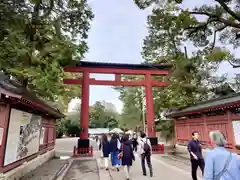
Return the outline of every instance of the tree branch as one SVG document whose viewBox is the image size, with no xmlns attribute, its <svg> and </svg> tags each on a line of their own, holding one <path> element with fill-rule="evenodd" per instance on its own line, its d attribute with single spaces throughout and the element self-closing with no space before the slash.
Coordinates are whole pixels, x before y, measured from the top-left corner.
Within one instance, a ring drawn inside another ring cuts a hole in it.
<svg viewBox="0 0 240 180">
<path fill-rule="evenodd" d="M 34 10 L 32 14 L 32 21 L 34 24 L 38 24 L 39 17 L 39 13 L 41 1 L 40 2 L 35 4 L 34 6 Z"/>
<path fill-rule="evenodd" d="M 238 23 L 232 22 L 228 20 L 218 16 L 218 15 L 213 14 L 206 12 L 190 11 L 189 12 L 190 14 L 195 15 L 203 15 L 208 16 L 211 20 L 212 18 L 211 22 L 220 22 L 228 26 L 240 29 L 240 24 Z"/>
<path fill-rule="evenodd" d="M 187 49 L 185 45 L 184 48 L 185 58 L 188 59 Z"/>
<path fill-rule="evenodd" d="M 234 68 L 240 68 L 240 64 L 238 65 L 235 64 L 230 61 L 232 60 L 228 60 L 229 64 Z"/>
<path fill-rule="evenodd" d="M 50 4 L 49 8 L 45 14 L 43 14 L 41 18 L 45 18 L 50 15 L 50 14 L 54 7 L 54 0 L 50 0 Z"/>
<path fill-rule="evenodd" d="M 169 28 L 167 31 L 169 37 L 170 37 L 174 47 L 173 46 L 175 54 L 177 55 L 179 52 L 175 41 L 175 37 L 171 36 L 173 35 L 171 34 Z"/>
<path fill-rule="evenodd" d="M 224 10 L 237 20 L 240 21 L 240 16 L 239 16 L 233 11 L 229 8 L 223 0 L 214 0 L 217 2 L 222 6 Z"/>
<path fill-rule="evenodd" d="M 190 31 L 189 36 L 193 36 L 191 35 L 199 30 L 203 29 L 204 32 L 207 28 L 207 25 L 215 21 L 213 20 L 215 19 L 208 18 L 207 22 L 203 23 L 200 25 L 193 27 L 189 27 L 184 30 L 188 30 L 186 29 L 191 30 L 191 33 Z"/>
<path fill-rule="evenodd" d="M 215 46 L 216 40 L 216 36 L 217 32 L 224 30 L 227 26 L 225 24 L 224 26 L 215 30 L 214 33 L 213 43 L 211 49 L 212 51 Z"/>
</svg>

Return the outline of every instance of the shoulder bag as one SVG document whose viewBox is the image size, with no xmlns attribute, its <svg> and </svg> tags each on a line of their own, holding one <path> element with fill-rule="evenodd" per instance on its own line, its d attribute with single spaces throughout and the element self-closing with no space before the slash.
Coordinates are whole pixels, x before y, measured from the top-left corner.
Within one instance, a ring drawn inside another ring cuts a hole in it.
<svg viewBox="0 0 240 180">
<path fill-rule="evenodd" d="M 227 170 L 232 159 L 232 154 L 231 151 L 226 161 L 223 169 L 218 175 L 214 177 L 214 180 L 220 180 L 224 173 L 225 173 L 229 170 Z"/>
</svg>

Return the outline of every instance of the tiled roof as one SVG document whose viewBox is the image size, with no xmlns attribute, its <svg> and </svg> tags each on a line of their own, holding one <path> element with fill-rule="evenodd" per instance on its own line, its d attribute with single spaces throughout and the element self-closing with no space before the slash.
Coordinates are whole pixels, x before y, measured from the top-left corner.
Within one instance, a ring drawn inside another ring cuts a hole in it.
<svg viewBox="0 0 240 180">
<path fill-rule="evenodd" d="M 232 103 L 236 103 L 239 102 L 240 104 L 240 93 L 233 93 L 233 94 L 226 96 L 202 102 L 191 106 L 180 108 L 181 109 L 169 110 L 166 114 L 166 116 L 170 117 L 174 117 L 179 115 L 180 114 L 186 114 L 191 112 L 200 111 L 207 109 L 215 108 L 215 107 L 231 105 Z"/>
<path fill-rule="evenodd" d="M 147 63 L 141 64 L 135 64 L 111 63 L 96 62 L 86 61 L 80 61 L 80 62 L 76 64 L 76 66 L 87 67 L 105 68 L 114 68 L 119 69 L 117 68 L 132 69 L 150 69 L 148 70 L 154 69 L 152 70 L 156 69 L 160 70 L 160 69 L 164 70 L 164 69 L 168 70 L 172 68 L 172 66 L 167 64 L 151 64 Z"/>
<path fill-rule="evenodd" d="M 36 97 L 35 93 L 32 92 L 24 87 L 20 84 L 16 82 L 2 72 L 0 72 L 0 94 L 4 94 L 11 97 L 18 99 L 19 101 L 29 105 L 47 114 L 58 117 L 59 118 L 65 116 L 57 109 L 55 109 L 43 101 Z"/>
</svg>

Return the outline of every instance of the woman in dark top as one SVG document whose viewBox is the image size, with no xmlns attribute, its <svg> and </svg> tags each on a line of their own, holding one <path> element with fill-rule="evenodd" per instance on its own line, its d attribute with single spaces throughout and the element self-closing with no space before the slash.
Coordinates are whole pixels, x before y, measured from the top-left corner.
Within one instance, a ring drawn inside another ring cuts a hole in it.
<svg viewBox="0 0 240 180">
<path fill-rule="evenodd" d="M 133 150 L 136 152 L 137 152 L 137 144 L 138 146 L 137 137 L 135 133 L 132 139 Z"/>
<path fill-rule="evenodd" d="M 118 156 L 120 148 L 120 142 L 117 135 L 115 134 L 113 134 L 111 139 L 110 142 L 110 151 L 112 166 L 117 168 L 116 169 L 118 172 L 119 170 L 120 161 L 118 157 Z"/>
<path fill-rule="evenodd" d="M 135 160 L 135 158 L 133 152 L 132 143 L 129 139 L 128 135 L 124 135 L 122 138 L 122 143 L 121 147 L 122 155 L 122 165 L 124 168 L 125 173 L 126 175 L 126 179 L 129 180 L 130 176 L 130 168 L 132 165 L 133 160 Z"/>
<path fill-rule="evenodd" d="M 109 142 L 106 134 L 103 134 L 102 139 L 102 143 L 101 141 L 102 147 L 103 156 L 104 160 L 104 164 L 107 171 L 108 169 L 108 160 L 110 152 L 110 144 Z"/>
</svg>

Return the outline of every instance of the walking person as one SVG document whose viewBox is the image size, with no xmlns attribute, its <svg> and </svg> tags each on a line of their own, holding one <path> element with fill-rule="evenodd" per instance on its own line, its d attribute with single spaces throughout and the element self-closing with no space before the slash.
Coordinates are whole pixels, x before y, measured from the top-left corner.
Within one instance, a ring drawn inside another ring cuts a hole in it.
<svg viewBox="0 0 240 180">
<path fill-rule="evenodd" d="M 128 135 L 124 135 L 122 138 L 121 152 L 122 154 L 122 166 L 124 167 L 125 177 L 126 175 L 126 180 L 129 180 L 130 178 L 130 168 L 132 165 L 133 161 L 135 161 L 135 157 L 133 153 L 132 143 L 129 139 Z"/>
<path fill-rule="evenodd" d="M 206 159 L 206 163 L 204 173 L 203 180 L 240 180 L 240 160 L 236 153 L 233 153 L 226 150 L 225 147 L 227 143 L 226 138 L 222 132 L 218 131 L 210 131 L 209 135 L 211 142 L 215 147 L 215 148 L 207 153 Z"/>
<path fill-rule="evenodd" d="M 203 175 L 204 173 L 204 168 L 205 164 L 204 159 L 202 154 L 202 150 L 201 145 L 199 139 L 199 133 L 197 131 L 193 131 L 195 132 L 192 132 L 192 140 L 189 141 L 188 146 L 188 151 L 190 155 L 191 161 L 191 170 L 192 178 L 193 180 L 197 180 L 197 170 L 199 166 Z"/>
<path fill-rule="evenodd" d="M 103 134 L 102 137 L 98 138 L 100 137 L 96 138 L 99 140 L 95 142 L 97 142 L 97 145 L 100 151 L 102 148 L 102 140 Z"/>
<path fill-rule="evenodd" d="M 141 135 L 141 137 L 138 143 L 140 148 L 141 157 L 141 161 L 142 171 L 144 176 L 147 176 L 145 162 L 146 161 L 149 168 L 150 173 L 150 177 L 154 176 L 153 175 L 153 172 L 151 160 L 152 149 L 150 140 L 148 138 L 147 140 L 146 134 L 142 132 Z"/>
<path fill-rule="evenodd" d="M 106 134 L 103 134 L 101 143 L 103 155 L 104 163 L 104 165 L 106 169 L 107 171 L 109 167 L 108 164 L 110 152 L 110 142 L 109 142 Z"/>
<path fill-rule="evenodd" d="M 137 136 L 138 135 L 134 134 L 132 139 L 133 151 L 137 152 L 138 141 L 137 140 Z"/>
<path fill-rule="evenodd" d="M 110 148 L 111 162 L 113 167 L 116 168 L 117 171 L 119 171 L 120 161 L 118 157 L 118 156 L 120 149 L 121 145 L 119 140 L 117 134 L 113 134 L 110 141 Z"/>
</svg>

